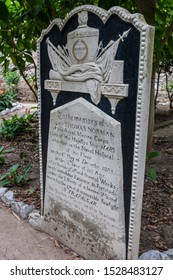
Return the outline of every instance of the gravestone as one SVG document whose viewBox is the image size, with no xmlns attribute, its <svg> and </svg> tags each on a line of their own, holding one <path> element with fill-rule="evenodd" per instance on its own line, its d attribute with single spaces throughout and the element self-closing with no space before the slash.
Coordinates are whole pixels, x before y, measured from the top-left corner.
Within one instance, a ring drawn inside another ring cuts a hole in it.
<svg viewBox="0 0 173 280">
<path fill-rule="evenodd" d="M 136 259 L 138 254 L 145 160 L 150 91 L 154 28 L 146 24 L 142 14 L 131 14 L 126 10 L 119 7 L 114 7 L 107 11 L 91 5 L 84 5 L 72 10 L 64 20 L 55 19 L 45 31 L 44 29 L 38 42 L 38 74 L 40 117 L 40 164 L 42 215 L 42 229 L 87 259 Z"/>
</svg>

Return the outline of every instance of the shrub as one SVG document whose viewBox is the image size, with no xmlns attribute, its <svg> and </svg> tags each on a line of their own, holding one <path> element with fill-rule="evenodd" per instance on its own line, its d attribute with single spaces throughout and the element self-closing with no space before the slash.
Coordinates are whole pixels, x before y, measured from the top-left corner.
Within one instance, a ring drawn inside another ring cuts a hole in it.
<svg viewBox="0 0 173 280">
<path fill-rule="evenodd" d="M 4 174 L 0 176 L 0 187 L 9 186 L 20 186 L 25 183 L 26 183 L 28 179 L 27 176 L 28 173 L 31 168 L 31 165 L 27 165 L 23 171 L 19 171 L 19 166 L 17 163 L 10 168 Z"/>
<path fill-rule="evenodd" d="M 7 71 L 4 77 L 4 80 L 5 84 L 9 85 L 9 86 L 13 85 L 17 86 L 20 79 L 20 76 L 17 71 L 9 71 L 8 73 Z"/>
<path fill-rule="evenodd" d="M 10 140 L 14 139 L 14 138 L 22 132 L 24 132 L 28 131 L 32 129 L 30 122 L 33 117 L 34 114 L 31 114 L 29 113 L 27 114 L 20 117 L 19 118 L 16 114 L 11 117 L 11 119 L 7 119 L 3 118 L 3 119 L 0 130 L 0 134 L 7 139 Z"/>
<path fill-rule="evenodd" d="M 2 89 L 0 92 L 0 111 L 2 111 L 8 108 L 10 109 L 12 106 L 14 99 L 12 95 L 7 93 L 6 94 L 4 90 L 4 93 Z"/>
<path fill-rule="evenodd" d="M 3 82 L 5 81 L 1 79 L 0 82 L 0 111 L 2 111 L 8 108 L 10 109 L 11 108 L 14 101 L 15 101 L 18 94 L 18 92 L 15 84 L 10 84 Z"/>
</svg>

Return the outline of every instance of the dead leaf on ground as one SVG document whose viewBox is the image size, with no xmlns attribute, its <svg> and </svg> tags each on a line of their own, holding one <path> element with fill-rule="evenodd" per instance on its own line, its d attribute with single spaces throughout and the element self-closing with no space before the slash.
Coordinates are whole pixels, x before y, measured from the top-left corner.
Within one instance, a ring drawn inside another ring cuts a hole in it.
<svg viewBox="0 0 173 280">
<path fill-rule="evenodd" d="M 155 245 L 157 249 L 163 250 L 167 250 L 168 248 L 165 244 L 165 243 L 160 242 L 156 242 L 156 244 Z"/>
<path fill-rule="evenodd" d="M 148 226 L 147 224 L 147 228 L 150 230 L 156 230 L 158 228 L 156 227 L 158 226 L 149 224 Z"/>
<path fill-rule="evenodd" d="M 160 238 L 160 235 L 156 235 L 158 236 L 153 237 L 154 240 L 158 242 Z"/>
</svg>

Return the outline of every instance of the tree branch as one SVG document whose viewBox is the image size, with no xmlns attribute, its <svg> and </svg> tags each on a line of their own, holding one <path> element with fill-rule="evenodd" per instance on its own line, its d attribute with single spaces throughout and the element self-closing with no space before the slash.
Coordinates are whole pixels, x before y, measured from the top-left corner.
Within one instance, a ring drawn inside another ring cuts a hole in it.
<svg viewBox="0 0 173 280">
<path fill-rule="evenodd" d="M 168 28 L 164 38 L 163 37 L 162 43 L 162 47 L 165 45 L 168 40 L 168 39 L 171 34 L 173 30 L 173 21 Z"/>
<path fill-rule="evenodd" d="M 137 9 L 139 13 L 143 14 L 147 23 L 152 25 L 153 23 L 154 25 L 155 18 L 156 2 L 156 0 L 149 0 L 151 1 L 145 0 L 136 0 Z"/>
<path fill-rule="evenodd" d="M 31 86 L 26 77 L 24 74 L 24 73 L 21 69 L 18 61 L 17 52 L 18 50 L 14 41 L 12 37 L 11 39 L 11 43 L 13 48 L 16 61 L 16 63 L 20 73 L 28 86 L 33 93 L 36 100 L 37 102 L 38 100 L 37 94 L 36 92 L 32 86 Z M 36 67 L 35 70 L 36 72 Z M 35 64 L 34 66 L 36 66 Z"/>
</svg>

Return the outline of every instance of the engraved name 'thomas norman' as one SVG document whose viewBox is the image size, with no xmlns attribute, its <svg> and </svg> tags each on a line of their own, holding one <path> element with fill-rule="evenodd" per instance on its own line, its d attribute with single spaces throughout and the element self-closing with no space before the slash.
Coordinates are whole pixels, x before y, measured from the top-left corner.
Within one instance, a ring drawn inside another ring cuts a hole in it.
<svg viewBox="0 0 173 280">
<path fill-rule="evenodd" d="M 123 84 L 123 76 L 124 62 L 122 61 L 114 60 L 120 43 L 128 36 L 130 29 L 126 31 L 115 41 L 111 40 L 104 48 L 101 40 L 99 44 L 99 30 L 95 28 L 92 28 L 87 25 L 88 17 L 87 11 L 78 12 L 78 21 L 79 25 L 76 30 L 75 30 L 67 34 L 67 45 L 55 47 L 47 37 L 47 45 L 49 58 L 52 64 L 52 68 L 49 73 L 50 80 L 45 80 L 45 88 L 51 92 L 55 106 L 57 96 L 60 91 L 67 91 L 89 93 L 92 101 L 97 105 L 100 102 L 102 94 L 107 97 L 111 104 L 112 114 L 115 114 L 115 109 L 118 101 L 128 96 L 128 84 Z"/>
<path fill-rule="evenodd" d="M 93 119 L 85 118 L 77 116 L 73 116 L 65 113 L 63 114 L 57 114 L 57 118 L 55 124 L 54 131 L 50 132 L 52 137 L 57 137 L 58 135 L 56 131 L 62 132 L 66 134 L 65 139 L 61 140 L 55 138 L 54 141 L 61 144 L 66 144 L 66 141 L 71 141 L 75 143 L 75 145 L 82 144 L 80 156 L 85 156 L 85 152 L 92 154 L 96 154 L 103 158 L 108 158 L 113 160 L 113 156 L 105 152 L 115 152 L 115 147 L 111 147 L 109 141 L 110 138 L 115 138 L 116 136 L 113 131 L 106 130 L 104 126 L 106 122 L 103 120 L 98 122 L 97 120 Z M 64 119 L 64 126 L 62 130 L 61 123 Z M 84 145 L 86 140 L 88 148 Z M 102 146 L 98 150 L 98 144 Z M 73 147 L 73 144 L 70 144 L 70 147 Z M 69 122 L 70 119 L 73 123 Z M 94 137 L 90 136 L 94 134 Z M 103 138 L 107 137 L 107 139 Z"/>
</svg>

